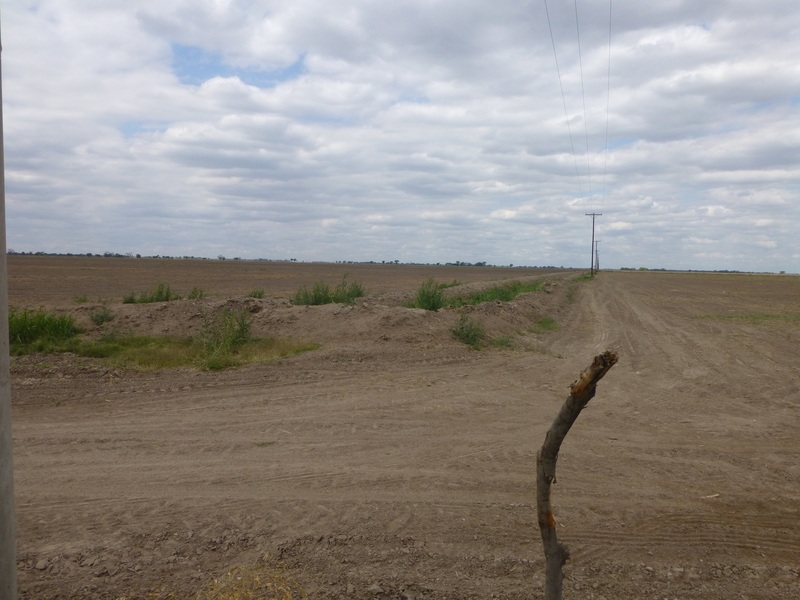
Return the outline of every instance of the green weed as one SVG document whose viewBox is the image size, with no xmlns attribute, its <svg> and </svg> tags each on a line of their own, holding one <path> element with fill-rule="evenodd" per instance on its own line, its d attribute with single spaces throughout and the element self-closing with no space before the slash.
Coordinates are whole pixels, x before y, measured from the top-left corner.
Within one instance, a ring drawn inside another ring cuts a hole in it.
<svg viewBox="0 0 800 600">
<path fill-rule="evenodd" d="M 354 303 L 356 299 L 365 295 L 364 287 L 358 282 L 347 283 L 347 275 L 345 275 L 340 283 L 332 290 L 329 285 L 323 282 L 317 282 L 310 290 L 305 286 L 296 292 L 292 299 L 292 304 L 309 306 L 316 305 L 321 305 L 333 303 L 350 304 Z"/>
<path fill-rule="evenodd" d="M 466 296 L 455 298 L 448 303 L 452 307 L 467 305 L 476 305 L 481 303 L 494 301 L 509 302 L 515 299 L 519 294 L 531 292 L 538 292 L 545 289 L 543 282 L 536 282 L 526 283 L 514 281 L 506 284 L 494 286 L 478 291 L 472 293 Z"/>
<path fill-rule="evenodd" d="M 256 289 L 247 294 L 247 297 L 258 299 L 262 299 L 265 297 L 265 293 L 264 289 Z"/>
<path fill-rule="evenodd" d="M 436 282 L 433 278 L 430 278 L 422 283 L 418 290 L 414 301 L 410 306 L 431 311 L 437 311 L 445 306 L 445 301 L 443 293 L 443 288 L 442 284 Z"/>
<path fill-rule="evenodd" d="M 470 346 L 475 349 L 479 349 L 483 344 L 487 336 L 483 327 L 473 319 L 466 315 L 461 315 L 459 321 L 451 330 L 452 335 L 458 340 Z"/>
<path fill-rule="evenodd" d="M 500 336 L 493 338 L 490 342 L 490 344 L 495 347 L 508 349 L 514 346 L 513 340 L 506 336 Z"/>
<path fill-rule="evenodd" d="M 551 317 L 546 316 L 537 320 L 535 324 L 531 327 L 531 331 L 535 333 L 546 333 L 556 331 L 560 329 L 560 325 Z"/>
<path fill-rule="evenodd" d="M 138 295 L 133 292 L 123 297 L 123 303 L 144 303 L 167 302 L 181 299 L 181 297 L 172 291 L 170 286 L 163 283 L 159 283 L 154 291 L 148 292 L 140 292 Z"/>
<path fill-rule="evenodd" d="M 103 305 L 102 307 L 91 311 L 89 315 L 90 319 L 95 325 L 99 326 L 111 321 L 114 319 L 115 315 L 107 305 Z"/>
<path fill-rule="evenodd" d="M 354 303 L 357 299 L 365 295 L 365 291 L 361 283 L 357 282 L 351 282 L 349 283 L 346 281 L 347 275 L 345 275 L 342 280 L 334 289 L 332 293 L 332 301 L 335 303 L 350 304 Z"/>
<path fill-rule="evenodd" d="M 20 311 L 11 309 L 9 313 L 9 329 L 12 354 L 71 352 L 81 356 L 101 359 L 112 365 L 149 370 L 190 366 L 210 370 L 289 357 L 319 348 L 319 344 L 278 338 L 255 339 L 251 335 L 249 314 L 245 311 L 224 310 L 205 319 L 200 336 L 193 338 L 142 336 L 112 332 L 98 339 L 78 339 L 79 330 L 71 316 L 61 316 L 43 311 Z"/>
<path fill-rule="evenodd" d="M 12 354 L 25 354 L 31 352 L 47 351 L 74 338 L 80 332 L 72 316 L 66 315 L 59 315 L 43 310 L 17 310 L 12 307 L 9 311 L 9 338 Z"/>
<path fill-rule="evenodd" d="M 84 304 L 88 302 L 88 295 L 84 293 L 84 294 L 77 295 L 74 299 L 75 304 Z"/>
<path fill-rule="evenodd" d="M 215 370 L 238 364 L 235 355 L 241 346 L 250 340 L 250 333 L 252 321 L 248 312 L 244 309 L 236 310 L 226 308 L 216 314 L 205 316 L 200 335 L 204 356 L 203 367 L 209 370 Z"/>
<path fill-rule="evenodd" d="M 589 281 L 593 280 L 594 276 L 591 272 L 587 273 L 583 273 L 580 275 L 573 277 L 572 280 L 578 282 Z"/>
<path fill-rule="evenodd" d="M 189 294 L 187 299 L 194 300 L 199 300 L 204 298 L 205 294 L 203 290 L 199 287 L 195 286 Z"/>
</svg>

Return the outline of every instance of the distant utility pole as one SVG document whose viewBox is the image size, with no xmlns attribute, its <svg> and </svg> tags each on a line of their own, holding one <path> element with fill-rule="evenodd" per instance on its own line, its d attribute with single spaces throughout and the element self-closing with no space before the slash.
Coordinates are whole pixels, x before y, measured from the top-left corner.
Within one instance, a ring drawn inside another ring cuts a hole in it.
<svg viewBox="0 0 800 600">
<path fill-rule="evenodd" d="M 595 240 L 594 264 L 594 270 L 595 272 L 599 272 L 600 268 L 599 257 L 599 248 L 598 246 L 600 242 L 600 240 Z"/>
<path fill-rule="evenodd" d="M 2 112 L 2 70 L 0 66 L 0 600 L 17 600 L 16 553 L 16 541 L 14 507 L 11 417 L 11 398 L 8 309 L 8 276 L 6 256 L 5 199 Z M 0 42 L 0 54 L 3 47 Z"/>
<path fill-rule="evenodd" d="M 586 216 L 592 216 L 592 227 L 591 262 L 591 274 L 593 277 L 595 270 L 595 220 L 597 216 L 601 216 L 603 213 L 596 213 L 586 213 Z"/>
</svg>

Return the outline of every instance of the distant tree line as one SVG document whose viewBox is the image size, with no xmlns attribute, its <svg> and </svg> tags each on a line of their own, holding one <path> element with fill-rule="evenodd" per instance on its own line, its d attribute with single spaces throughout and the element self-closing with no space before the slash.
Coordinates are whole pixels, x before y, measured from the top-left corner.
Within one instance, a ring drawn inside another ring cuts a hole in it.
<svg viewBox="0 0 800 600">
<path fill-rule="evenodd" d="M 148 259 L 202 260 L 231 260 L 235 261 L 248 260 L 267 262 L 301 262 L 297 258 L 277 259 L 264 258 L 246 259 L 239 257 L 229 258 L 221 254 L 215 259 L 187 255 L 181 256 L 159 255 L 144 255 L 130 252 L 124 253 L 114 252 L 94 253 L 90 252 L 84 253 L 66 253 L 34 251 L 17 251 L 8 248 L 7 255 L 48 256 L 89 257 Z M 434 263 L 416 262 L 404 262 L 396 260 L 366 261 L 340 260 L 332 261 L 336 264 L 364 264 L 434 266 L 442 266 L 441 262 Z M 497 265 L 482 261 L 474 262 L 457 261 L 444 263 L 444 266 L 473 267 L 515 267 L 514 263 Z M 558 267 L 549 265 L 538 266 L 534 265 L 515 265 L 519 268 L 566 269 L 562 266 Z M 312 262 L 329 262 L 327 261 L 308 261 Z"/>
</svg>

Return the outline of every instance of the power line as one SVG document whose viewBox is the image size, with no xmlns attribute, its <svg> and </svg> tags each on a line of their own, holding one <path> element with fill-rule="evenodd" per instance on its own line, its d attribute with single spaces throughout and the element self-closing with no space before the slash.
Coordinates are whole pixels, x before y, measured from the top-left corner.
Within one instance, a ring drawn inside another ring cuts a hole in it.
<svg viewBox="0 0 800 600">
<path fill-rule="evenodd" d="M 604 157 L 603 174 L 601 182 L 601 211 L 604 207 L 606 188 L 607 165 L 608 159 L 608 141 L 610 114 L 611 62 L 612 19 L 613 0 L 609 0 L 609 23 L 608 46 L 607 77 L 607 93 L 606 122 L 604 148 Z"/>
<path fill-rule="evenodd" d="M 609 0 L 609 25 L 608 42 L 606 118 L 604 148 L 603 173 L 601 184 L 602 192 L 600 196 L 601 211 L 605 202 L 608 154 L 608 145 L 610 114 L 610 96 L 612 24 L 613 0 Z M 577 0 L 574 0 L 578 54 L 580 72 L 584 122 L 584 132 L 586 147 L 587 177 L 588 195 L 590 202 L 592 197 L 591 186 L 591 159 L 588 132 L 588 119 L 586 105 L 585 82 L 582 63 L 582 49 L 580 35 L 579 14 Z M 543 0 L 550 34 L 565 116 L 580 194 L 583 196 L 583 190 L 569 117 L 552 26 L 547 0 Z M 596 262 L 595 221 L 597 216 L 601 216 L 602 212 L 593 212 L 585 214 L 592 217 L 592 237 L 591 250 L 592 254 L 590 266 L 592 275 L 599 266 Z"/>
<path fill-rule="evenodd" d="M 555 62 L 565 116 L 565 119 L 569 135 L 571 151 L 575 167 L 576 176 L 581 196 L 583 195 L 581 180 L 577 162 L 574 144 L 566 102 L 564 90 L 558 60 L 556 48 L 547 1 L 543 0 L 545 8 Z"/>
<path fill-rule="evenodd" d="M 580 34 L 579 20 L 577 0 L 574 0 L 577 43 L 580 75 L 581 79 L 581 88 L 584 119 L 584 128 L 586 151 L 587 173 L 587 187 L 588 197 L 592 199 L 591 178 L 591 170 L 588 131 L 588 122 L 586 106 L 585 86 L 582 63 L 582 52 Z"/>
</svg>

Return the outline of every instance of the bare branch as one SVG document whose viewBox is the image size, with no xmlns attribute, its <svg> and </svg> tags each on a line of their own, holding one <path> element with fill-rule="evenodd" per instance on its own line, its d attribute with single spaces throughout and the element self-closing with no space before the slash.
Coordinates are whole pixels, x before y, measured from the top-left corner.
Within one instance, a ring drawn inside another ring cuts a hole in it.
<svg viewBox="0 0 800 600">
<path fill-rule="evenodd" d="M 562 596 L 563 575 L 562 568 L 569 558 L 569 550 L 557 541 L 556 524 L 550 499 L 551 485 L 556 483 L 556 466 L 559 449 L 568 432 L 582 410 L 595 395 L 597 383 L 618 360 L 618 354 L 608 351 L 595 357 L 591 365 L 585 369 L 570 387 L 570 393 L 548 431 L 543 445 L 537 456 L 537 516 L 545 552 L 546 566 L 545 600 L 561 600 Z"/>
</svg>

